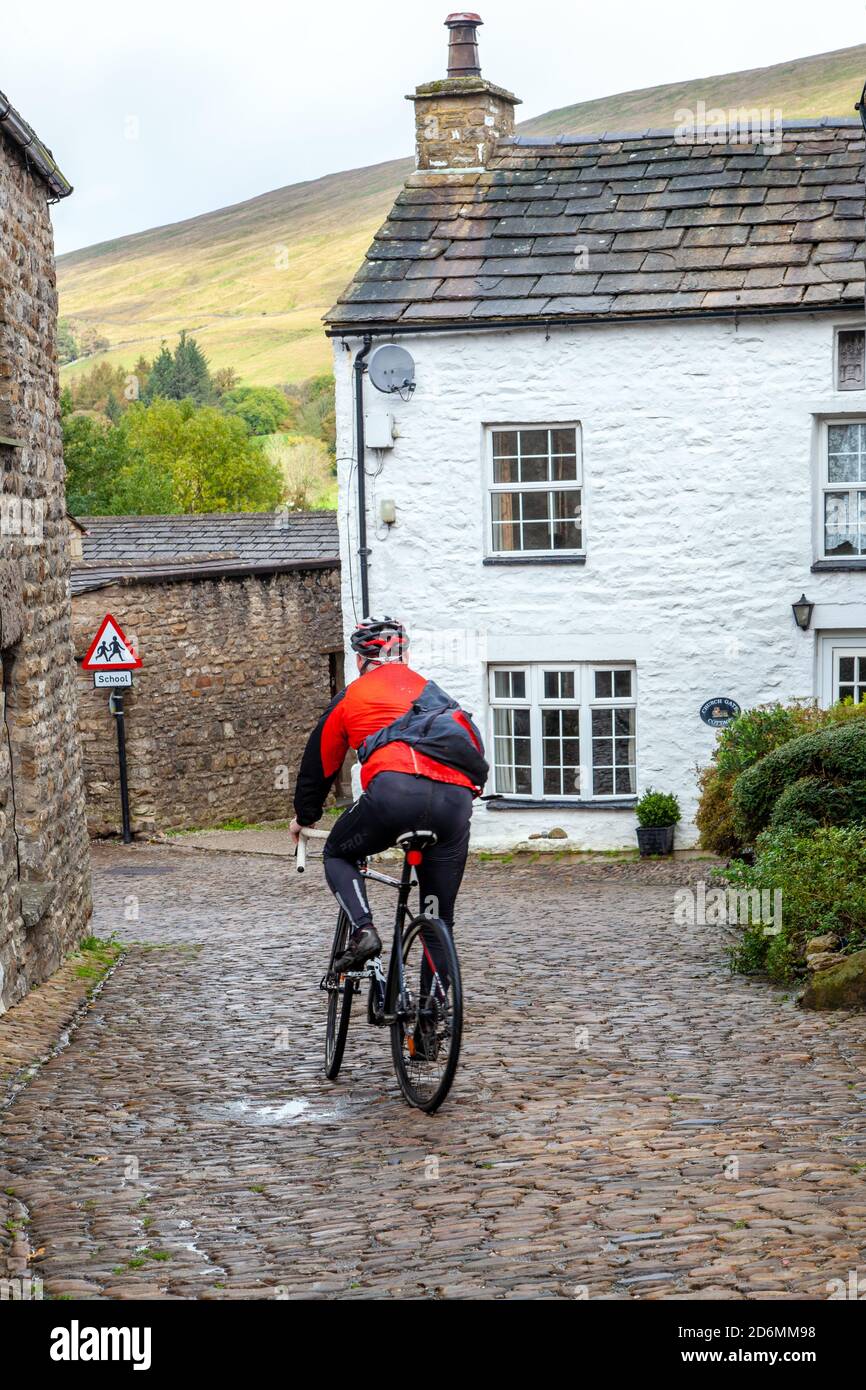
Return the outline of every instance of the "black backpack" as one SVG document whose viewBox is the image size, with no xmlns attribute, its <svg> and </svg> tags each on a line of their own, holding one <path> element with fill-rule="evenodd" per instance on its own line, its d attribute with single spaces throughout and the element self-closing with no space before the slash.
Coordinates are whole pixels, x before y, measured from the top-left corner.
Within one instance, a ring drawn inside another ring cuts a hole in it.
<svg viewBox="0 0 866 1390">
<path fill-rule="evenodd" d="M 481 735 L 470 714 L 465 711 L 434 682 L 428 680 L 408 711 L 392 723 L 365 738 L 357 750 L 360 763 L 365 763 L 377 749 L 394 742 L 405 743 L 425 756 L 465 774 L 480 792 L 489 776 L 489 766 L 484 757 L 484 747 Z"/>
</svg>

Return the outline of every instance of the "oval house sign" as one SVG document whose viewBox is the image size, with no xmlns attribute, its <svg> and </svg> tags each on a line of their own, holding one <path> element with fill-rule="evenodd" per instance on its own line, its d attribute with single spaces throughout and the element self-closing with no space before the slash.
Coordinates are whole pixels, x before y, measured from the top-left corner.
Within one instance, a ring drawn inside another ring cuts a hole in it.
<svg viewBox="0 0 866 1390">
<path fill-rule="evenodd" d="M 741 713 L 741 708 L 737 702 L 727 697 L 714 697 L 703 704 L 700 709 L 700 718 L 711 727 L 723 727 L 727 725 Z"/>
</svg>

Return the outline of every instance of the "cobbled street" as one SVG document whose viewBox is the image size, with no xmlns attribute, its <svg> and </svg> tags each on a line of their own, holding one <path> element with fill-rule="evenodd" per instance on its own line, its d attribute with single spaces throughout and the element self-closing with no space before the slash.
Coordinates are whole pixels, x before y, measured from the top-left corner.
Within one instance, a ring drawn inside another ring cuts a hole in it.
<svg viewBox="0 0 866 1390">
<path fill-rule="evenodd" d="M 729 975 L 719 928 L 674 926 L 675 883 L 700 877 L 705 864 L 594 864 L 557 856 L 471 864 L 459 904 L 458 935 L 468 1003 L 463 1059 L 451 1098 L 433 1118 L 408 1109 L 397 1091 L 386 1032 L 369 1029 L 357 1006 L 340 1082 L 330 1085 L 322 1074 L 325 997 L 318 991 L 335 915 L 317 860 L 300 879 L 287 858 L 195 851 L 182 843 L 95 848 L 96 934 L 134 942 L 64 1046 L 17 1094 L 0 1122 L 0 1180 L 29 1218 L 27 1237 L 48 1296 L 228 1298 L 358 1297 L 823 1298 L 866 1259 L 866 1035 L 862 1016 L 803 1014 L 779 988 Z M 373 889 L 381 928 L 392 918 L 388 889 Z"/>
</svg>

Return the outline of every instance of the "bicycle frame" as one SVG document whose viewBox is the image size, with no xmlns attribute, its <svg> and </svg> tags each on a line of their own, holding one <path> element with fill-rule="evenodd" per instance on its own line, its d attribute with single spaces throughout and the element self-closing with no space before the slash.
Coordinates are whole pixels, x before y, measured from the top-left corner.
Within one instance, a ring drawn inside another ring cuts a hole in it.
<svg viewBox="0 0 866 1390">
<path fill-rule="evenodd" d="M 402 953 L 403 932 L 409 909 L 409 899 L 412 888 L 417 884 L 417 878 L 413 873 L 413 867 L 405 857 L 402 873 L 399 879 L 365 867 L 360 869 L 361 876 L 367 880 L 379 882 L 398 889 L 398 897 L 392 948 L 386 979 L 382 975 L 381 957 L 376 957 L 361 971 L 351 974 L 346 978 L 371 978 L 371 990 L 378 985 L 382 987 L 382 1006 L 371 1006 L 370 1019 L 376 1026 L 387 1026 L 397 1021 L 399 1014 L 399 1004 L 404 995 L 405 987 Z"/>
<path fill-rule="evenodd" d="M 397 889 L 398 897 L 392 948 L 387 975 L 383 976 L 381 956 L 375 957 L 358 972 L 347 972 L 344 978 L 358 993 L 362 979 L 370 979 L 372 990 L 381 989 L 381 1003 L 370 1007 L 369 1020 L 377 1026 L 388 1026 L 397 1021 L 400 1012 L 399 1004 L 405 995 L 405 981 L 402 953 L 403 932 L 409 909 L 409 899 L 411 891 L 418 881 L 412 865 L 406 855 L 400 879 L 384 874 L 368 867 L 365 860 L 359 866 L 360 875 L 367 880 L 378 882 Z M 304 873 L 306 861 L 305 849 L 307 838 L 328 838 L 326 833 L 307 830 L 301 837 L 296 853 L 298 872 Z"/>
</svg>

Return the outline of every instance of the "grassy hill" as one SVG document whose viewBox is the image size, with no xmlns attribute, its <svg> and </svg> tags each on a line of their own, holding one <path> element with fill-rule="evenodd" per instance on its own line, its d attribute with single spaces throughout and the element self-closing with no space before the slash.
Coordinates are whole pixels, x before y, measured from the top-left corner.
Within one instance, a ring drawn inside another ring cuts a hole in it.
<svg viewBox="0 0 866 1390">
<path fill-rule="evenodd" d="M 215 367 L 233 365 L 245 380 L 263 384 L 299 380 L 330 367 L 330 348 L 322 334 L 321 317 L 355 270 L 412 164 L 409 159 L 380 164 L 282 188 L 236 205 L 181 222 L 90 247 L 58 258 L 60 314 L 100 332 L 111 344 L 107 359 L 131 366 L 140 353 L 150 356 L 184 326 L 195 334 Z M 707 107 L 771 107 L 788 119 L 817 115 L 851 115 L 866 74 L 866 44 L 763 68 L 644 89 L 565 107 L 522 123 L 525 134 L 583 133 L 674 125 L 675 110 L 704 101 Z M 73 373 L 97 360 L 93 358 L 66 367 L 63 374 Z"/>
</svg>

